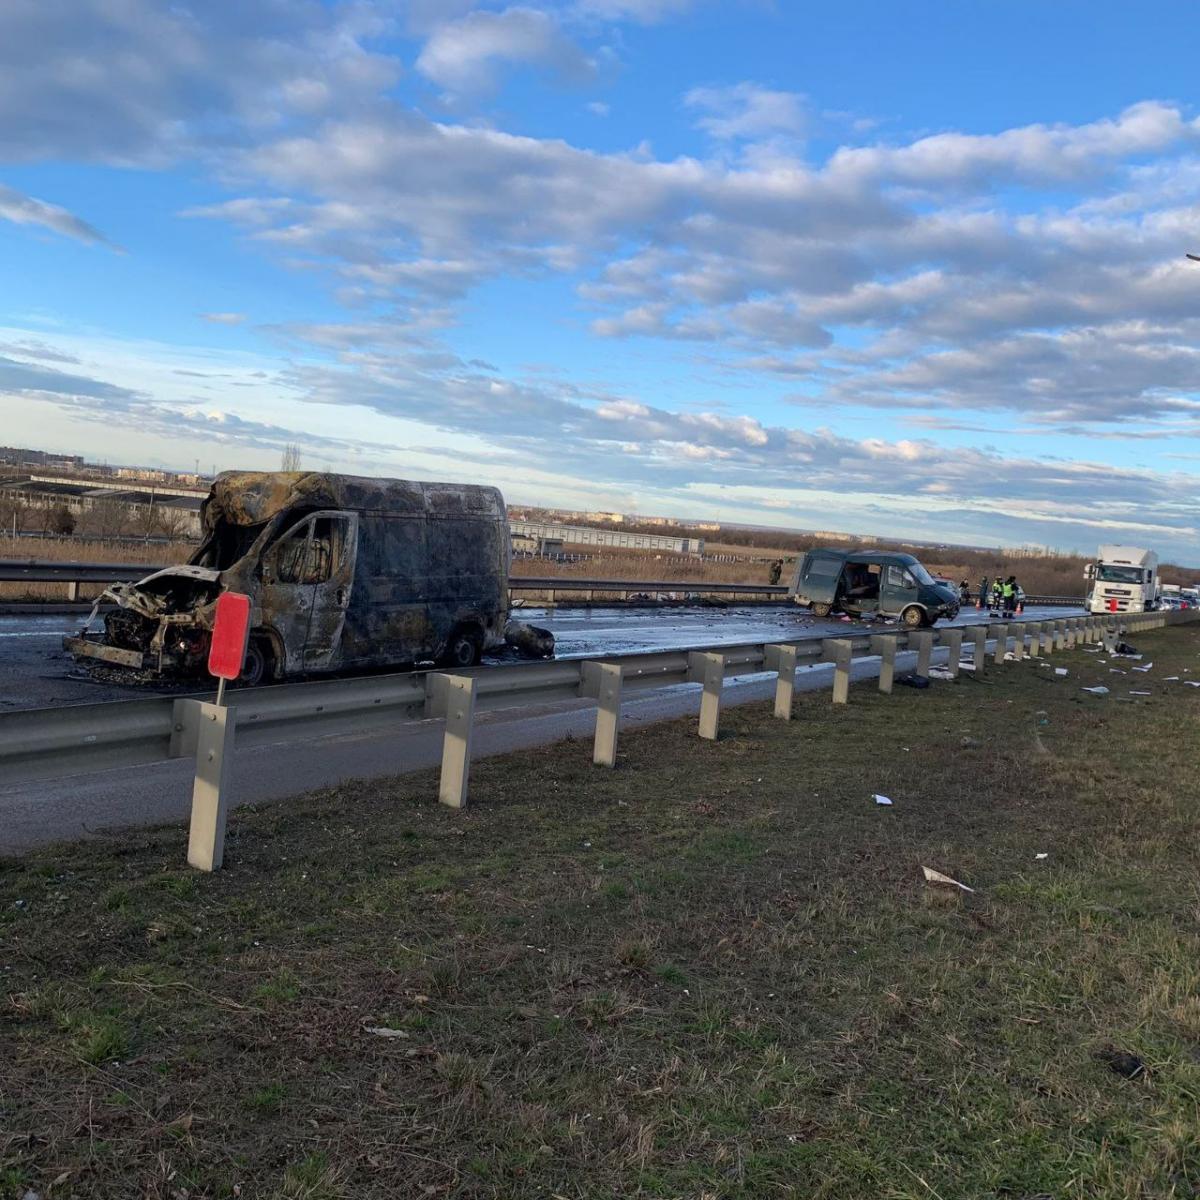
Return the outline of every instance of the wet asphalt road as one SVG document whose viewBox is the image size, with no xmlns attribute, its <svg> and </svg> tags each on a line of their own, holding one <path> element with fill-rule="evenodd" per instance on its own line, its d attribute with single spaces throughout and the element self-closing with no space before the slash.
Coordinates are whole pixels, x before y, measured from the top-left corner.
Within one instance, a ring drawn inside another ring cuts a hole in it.
<svg viewBox="0 0 1200 1200">
<path fill-rule="evenodd" d="M 806 611 L 782 604 L 721 607 L 655 608 L 611 607 L 547 609 L 532 607 L 514 610 L 515 617 L 550 629 L 555 633 L 558 657 L 580 657 L 627 652 L 647 652 L 703 645 L 732 645 L 821 634 L 831 636 L 866 627 L 859 623 L 811 617 Z M 77 632 L 83 619 L 80 615 L 25 615 L 0 617 L 0 711 L 134 698 L 163 691 L 195 692 L 195 683 L 166 689 L 98 683 L 83 675 L 61 649 L 62 634 Z M 1072 616 L 1083 611 L 1063 608 L 1029 609 L 1026 618 Z M 954 624 L 975 623 L 987 614 L 965 610 Z"/>
</svg>

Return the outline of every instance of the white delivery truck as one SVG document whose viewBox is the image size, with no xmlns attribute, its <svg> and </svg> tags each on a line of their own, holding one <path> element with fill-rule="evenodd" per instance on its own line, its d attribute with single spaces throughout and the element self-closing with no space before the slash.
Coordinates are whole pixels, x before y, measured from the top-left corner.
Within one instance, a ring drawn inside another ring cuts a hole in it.
<svg viewBox="0 0 1200 1200">
<path fill-rule="evenodd" d="M 1088 609 L 1093 613 L 1129 613 L 1149 611 L 1157 607 L 1160 591 L 1158 572 L 1158 557 L 1155 552 L 1137 547 L 1117 545 L 1101 545 L 1099 550 L 1097 562 L 1088 565 L 1085 574 L 1092 583 Z"/>
</svg>

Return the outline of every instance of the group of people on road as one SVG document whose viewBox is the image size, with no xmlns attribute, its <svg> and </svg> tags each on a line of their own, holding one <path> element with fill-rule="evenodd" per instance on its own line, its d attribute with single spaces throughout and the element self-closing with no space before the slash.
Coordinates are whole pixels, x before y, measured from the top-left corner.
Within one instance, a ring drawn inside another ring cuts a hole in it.
<svg viewBox="0 0 1200 1200">
<path fill-rule="evenodd" d="M 1023 607 L 1024 593 L 1018 584 L 1014 575 L 1009 575 L 1006 579 L 983 577 L 978 594 L 980 605 L 987 604 L 990 612 L 1009 618 L 1015 616 L 1019 609 Z M 971 590 L 968 581 L 964 579 L 959 585 L 960 599 L 963 606 L 971 602 Z"/>
</svg>

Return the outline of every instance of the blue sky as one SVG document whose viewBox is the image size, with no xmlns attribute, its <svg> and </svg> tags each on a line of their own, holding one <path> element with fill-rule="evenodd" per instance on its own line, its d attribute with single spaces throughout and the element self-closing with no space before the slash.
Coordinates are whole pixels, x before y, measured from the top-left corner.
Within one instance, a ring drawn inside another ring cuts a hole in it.
<svg viewBox="0 0 1200 1200">
<path fill-rule="evenodd" d="M 1078 547 L 1125 539 L 1197 562 L 1200 383 L 1200 267 L 1183 256 L 1200 248 L 1200 137 L 1191 4 L 799 3 L 739 0 L 360 0 L 342 5 L 311 0 L 7 0 L 0 20 L 0 440 L 180 468 L 275 467 L 283 444 L 299 443 L 306 465 L 365 473 L 497 482 L 510 500 L 977 542 Z"/>
</svg>

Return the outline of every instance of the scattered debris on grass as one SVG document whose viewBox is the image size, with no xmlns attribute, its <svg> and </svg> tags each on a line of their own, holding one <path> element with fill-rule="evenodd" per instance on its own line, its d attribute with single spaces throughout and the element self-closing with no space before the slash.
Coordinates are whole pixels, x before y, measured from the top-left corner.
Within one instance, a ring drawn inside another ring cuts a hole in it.
<svg viewBox="0 0 1200 1200">
<path fill-rule="evenodd" d="M 935 885 L 950 886 L 957 888 L 965 892 L 974 893 L 974 889 L 947 875 L 926 866 L 922 866 L 924 877 L 927 882 Z"/>
<path fill-rule="evenodd" d="M 1135 1079 L 1146 1073 L 1145 1063 L 1137 1055 L 1111 1047 L 1106 1047 L 1097 1052 L 1097 1059 L 1106 1065 L 1115 1073 L 1127 1079 Z"/>
</svg>

